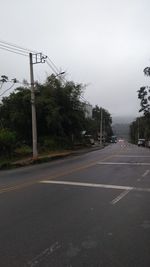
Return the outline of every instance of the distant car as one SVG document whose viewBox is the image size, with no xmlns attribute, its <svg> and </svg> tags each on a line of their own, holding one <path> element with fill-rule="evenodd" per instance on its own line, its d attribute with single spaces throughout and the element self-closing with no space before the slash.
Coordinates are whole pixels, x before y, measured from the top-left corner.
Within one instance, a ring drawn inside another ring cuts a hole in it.
<svg viewBox="0 0 150 267">
<path fill-rule="evenodd" d="M 124 142 L 124 139 L 119 139 L 118 142 L 122 142 L 120 143 Z"/>
<path fill-rule="evenodd" d="M 113 143 L 117 143 L 117 137 L 116 136 L 112 136 L 110 142 Z"/>
<path fill-rule="evenodd" d="M 143 146 L 144 148 L 145 144 L 145 139 L 138 139 L 138 146 Z"/>
</svg>

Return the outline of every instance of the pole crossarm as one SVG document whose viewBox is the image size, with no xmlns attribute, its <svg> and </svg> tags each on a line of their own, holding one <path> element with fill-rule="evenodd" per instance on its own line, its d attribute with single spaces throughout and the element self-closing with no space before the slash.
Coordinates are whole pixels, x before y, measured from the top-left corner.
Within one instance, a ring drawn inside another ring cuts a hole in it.
<svg viewBox="0 0 150 267">
<path fill-rule="evenodd" d="M 46 63 L 45 62 L 45 61 L 47 58 L 48 57 L 44 55 L 41 53 L 35 53 L 37 54 L 32 54 L 32 64 Z"/>
</svg>

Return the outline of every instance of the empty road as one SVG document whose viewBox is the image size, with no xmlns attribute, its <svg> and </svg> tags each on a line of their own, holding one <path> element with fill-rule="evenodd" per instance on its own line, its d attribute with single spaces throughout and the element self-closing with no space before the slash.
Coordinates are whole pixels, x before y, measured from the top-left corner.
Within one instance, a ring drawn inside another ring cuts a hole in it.
<svg viewBox="0 0 150 267">
<path fill-rule="evenodd" d="M 80 155 L 74 156 L 48 163 L 0 172 L 0 266 L 5 267 L 150 267 L 150 150 L 145 148 L 135 146 L 124 142 L 119 143 L 110 145 L 103 149 Z"/>
</svg>

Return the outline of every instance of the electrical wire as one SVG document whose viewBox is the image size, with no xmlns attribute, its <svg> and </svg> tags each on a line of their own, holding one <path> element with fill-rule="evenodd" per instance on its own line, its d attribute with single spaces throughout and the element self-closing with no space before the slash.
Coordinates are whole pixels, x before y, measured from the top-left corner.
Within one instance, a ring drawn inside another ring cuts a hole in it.
<svg viewBox="0 0 150 267">
<path fill-rule="evenodd" d="M 54 68 L 46 59 L 45 63 L 46 62 L 50 68 L 55 74 L 57 76 L 59 76 L 59 69 L 57 68 L 58 71 L 57 72 L 55 68 L 54 70 Z M 67 81 L 64 77 L 60 76 L 60 78 L 63 82 L 64 84 L 68 82 Z"/>
<path fill-rule="evenodd" d="M 14 53 L 20 55 L 28 57 L 29 52 L 32 53 L 37 53 L 35 54 L 39 53 L 37 51 L 26 48 L 24 48 L 15 44 L 11 43 L 1 40 L 0 41 L 0 49 Z M 46 61 L 45 61 L 51 69 L 55 74 L 55 75 L 59 75 L 59 71 L 60 72 L 58 68 L 54 62 L 53 62 L 48 56 Z M 67 80 L 63 77 L 61 77 L 61 81 L 62 79 L 64 83 L 67 83 Z M 83 96 L 80 96 L 80 97 L 83 101 L 88 102 Z M 5 91 L 0 96 L 4 94 L 6 92 L 12 88 L 12 86 Z M 3 85 L 3 83 L 0 88 L 1 89 Z M 14 87 L 14 84 L 13 85 Z"/>
<path fill-rule="evenodd" d="M 57 75 L 58 75 L 58 73 L 50 63 L 46 60 L 45 62 L 46 62 L 53 72 Z"/>
<path fill-rule="evenodd" d="M 21 50 L 33 53 L 39 53 L 37 51 L 22 47 L 15 44 L 11 43 L 1 40 L 0 39 L 0 43 L 1 43 L 8 46 L 16 48 L 20 50 Z"/>
<path fill-rule="evenodd" d="M 88 102 L 86 98 L 82 96 L 79 97 L 85 102 Z"/>
<path fill-rule="evenodd" d="M 52 66 L 57 70 L 55 71 L 59 73 L 59 70 L 55 63 L 48 57 L 50 56 L 47 56 L 47 58 Z"/>
<path fill-rule="evenodd" d="M 18 50 L 18 52 L 11 49 L 5 48 L 0 45 L 0 49 L 11 52 L 17 54 L 24 56 L 27 56 L 28 58 L 28 55 L 20 52 Z"/>
<path fill-rule="evenodd" d="M 0 46 L 5 48 L 13 50 L 21 53 L 28 54 L 30 54 L 28 52 L 21 50 L 23 49 L 14 48 L 16 47 L 11 47 L 7 45 L 1 44 L 0 42 Z"/>
<path fill-rule="evenodd" d="M 14 84 L 12 85 L 10 85 L 12 86 L 7 89 L 1 94 L 0 93 L 0 98 L 2 96 L 8 91 L 13 88 Z"/>
</svg>

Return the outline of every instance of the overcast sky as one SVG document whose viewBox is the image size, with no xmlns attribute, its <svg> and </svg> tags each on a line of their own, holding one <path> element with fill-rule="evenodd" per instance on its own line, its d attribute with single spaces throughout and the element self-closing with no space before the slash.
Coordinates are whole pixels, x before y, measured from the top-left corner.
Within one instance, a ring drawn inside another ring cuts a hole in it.
<svg viewBox="0 0 150 267">
<path fill-rule="evenodd" d="M 67 72 L 66 78 L 70 80 L 88 85 L 85 92 L 84 97 L 93 105 L 97 104 L 107 109 L 113 116 L 120 115 L 137 117 L 139 108 L 139 101 L 137 98 L 137 91 L 141 86 L 150 84 L 150 78 L 144 77 L 143 70 L 146 66 L 150 66 L 150 35 L 149 31 L 150 19 L 150 0 L 42 0 L 12 0 L 0 0 L 1 13 L 0 18 L 0 39 L 6 41 L 17 44 L 21 46 L 36 50 L 41 51 L 50 57 L 60 69 Z M 0 49 L 0 75 L 8 75 L 10 79 L 15 77 L 21 80 L 25 78 L 29 81 L 29 65 L 28 58 L 13 54 Z M 51 71 L 47 64 L 34 65 L 35 79 L 42 82 Z"/>
</svg>

